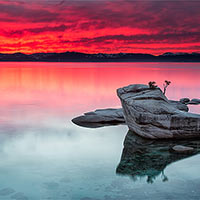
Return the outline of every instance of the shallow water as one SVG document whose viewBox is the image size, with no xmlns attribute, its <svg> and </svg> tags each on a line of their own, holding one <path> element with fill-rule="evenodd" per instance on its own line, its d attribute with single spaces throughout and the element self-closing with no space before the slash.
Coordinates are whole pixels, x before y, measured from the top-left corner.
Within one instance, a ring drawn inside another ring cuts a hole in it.
<svg viewBox="0 0 200 200">
<path fill-rule="evenodd" d="M 120 161 L 123 148 L 124 139 L 128 131 L 126 126 L 117 126 L 94 129 L 79 127 L 70 122 L 72 118 L 97 108 L 114 107 L 120 107 L 120 102 L 116 95 L 116 88 L 133 83 L 147 83 L 154 80 L 162 89 L 162 84 L 166 79 L 172 82 L 167 91 L 167 98 L 177 100 L 184 97 L 199 98 L 199 91 L 200 63 L 29 63 L 24 62 L 20 63 L 0 63 L 0 163 L 0 199 L 22 199 L 36 199 L 97 200 L 129 200 L 152 199 L 156 200 L 165 199 L 200 199 L 199 187 L 200 183 L 199 165 L 200 161 L 200 154 L 173 162 L 164 169 L 164 175 L 167 176 L 168 181 L 163 182 L 163 174 L 158 175 L 151 185 L 147 183 L 147 175 L 136 180 L 127 175 L 116 174 L 116 169 Z M 191 112 L 200 113 L 200 106 L 190 106 Z"/>
</svg>

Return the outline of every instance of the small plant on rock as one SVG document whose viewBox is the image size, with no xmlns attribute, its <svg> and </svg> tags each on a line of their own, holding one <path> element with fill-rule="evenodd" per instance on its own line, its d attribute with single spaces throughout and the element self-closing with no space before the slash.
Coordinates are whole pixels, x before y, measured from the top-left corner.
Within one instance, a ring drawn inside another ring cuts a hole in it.
<svg viewBox="0 0 200 200">
<path fill-rule="evenodd" d="M 157 85 L 154 85 L 157 83 L 155 81 L 151 81 L 148 83 L 149 87 L 149 88 L 154 89 L 158 88 L 157 87 Z"/>
<path fill-rule="evenodd" d="M 170 85 L 171 81 L 165 80 L 164 84 L 163 85 L 164 89 L 163 94 L 167 93 L 166 92 L 167 87 Z"/>
</svg>

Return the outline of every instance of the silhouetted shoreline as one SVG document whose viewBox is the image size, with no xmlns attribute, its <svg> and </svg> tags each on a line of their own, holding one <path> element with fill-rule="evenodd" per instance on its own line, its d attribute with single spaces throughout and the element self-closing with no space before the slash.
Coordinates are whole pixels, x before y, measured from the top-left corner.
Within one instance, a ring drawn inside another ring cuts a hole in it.
<svg viewBox="0 0 200 200">
<path fill-rule="evenodd" d="M 95 54 L 90 54 L 75 52 L 65 52 L 63 53 L 40 53 L 28 54 L 18 53 L 8 54 L 0 53 L 0 62 L 54 62 L 200 62 L 200 53 L 176 53 L 176 54 L 168 52 L 157 56 L 149 54 L 129 53 L 106 54 L 101 53 Z"/>
</svg>

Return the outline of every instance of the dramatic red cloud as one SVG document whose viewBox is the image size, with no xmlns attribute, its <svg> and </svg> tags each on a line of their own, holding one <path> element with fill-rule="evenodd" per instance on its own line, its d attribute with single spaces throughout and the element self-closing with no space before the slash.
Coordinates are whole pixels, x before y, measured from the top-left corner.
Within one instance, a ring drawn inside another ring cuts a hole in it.
<svg viewBox="0 0 200 200">
<path fill-rule="evenodd" d="M 90 53 L 97 53 L 101 52 L 106 53 L 133 52 L 159 54 L 169 51 L 172 52 L 200 52 L 200 1 L 187 1 L 183 0 L 169 1 L 129 1 L 125 0 L 107 1 L 72 1 L 67 0 L 55 1 L 48 0 L 44 1 L 22 0 L 0 0 L 0 52 L 5 53 L 22 52 L 26 53 L 43 52 L 53 52 L 76 51 Z"/>
</svg>

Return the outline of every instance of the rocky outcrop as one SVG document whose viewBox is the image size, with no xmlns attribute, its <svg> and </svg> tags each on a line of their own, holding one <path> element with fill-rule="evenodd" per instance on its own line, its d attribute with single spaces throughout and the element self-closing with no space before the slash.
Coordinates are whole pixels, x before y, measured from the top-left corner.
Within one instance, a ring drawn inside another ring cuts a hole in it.
<svg viewBox="0 0 200 200">
<path fill-rule="evenodd" d="M 85 113 L 84 115 L 76 117 L 77 118 L 72 119 L 72 122 L 80 126 L 90 128 L 99 128 L 99 127 L 115 125 L 125 124 L 125 119 L 124 117 L 122 108 L 116 109 L 112 108 L 109 108 L 105 109 L 98 109 L 94 111 Z M 169 100 L 170 104 L 174 105 L 177 109 L 188 112 L 188 107 L 184 104 L 178 101 Z"/>
<path fill-rule="evenodd" d="M 120 88 L 116 91 L 121 101 L 124 113 L 126 124 L 128 125 L 129 129 L 133 131 L 137 134 L 143 137 L 152 139 L 175 138 L 187 138 L 200 137 L 200 115 L 186 112 L 180 110 L 169 101 L 163 93 L 160 88 L 153 89 L 146 85 L 140 84 L 134 84 L 126 87 Z"/>
<path fill-rule="evenodd" d="M 84 113 L 84 115 L 72 119 L 72 122 L 80 126 L 91 128 L 96 128 L 106 126 L 124 124 L 125 122 L 125 121 L 122 108 L 116 109 L 110 108 L 106 108 L 108 109 L 100 109 L 90 112 Z"/>
</svg>

